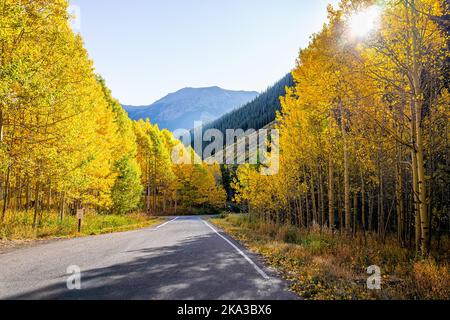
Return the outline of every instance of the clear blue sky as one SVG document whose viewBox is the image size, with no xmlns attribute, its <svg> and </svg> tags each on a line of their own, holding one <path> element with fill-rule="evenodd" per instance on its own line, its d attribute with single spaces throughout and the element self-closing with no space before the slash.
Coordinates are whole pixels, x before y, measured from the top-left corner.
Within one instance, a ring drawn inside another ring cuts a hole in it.
<svg viewBox="0 0 450 320">
<path fill-rule="evenodd" d="M 185 87 L 219 86 L 225 89 L 262 91 L 282 77 L 293 68 L 300 48 L 307 46 L 310 36 L 320 30 L 327 17 L 326 7 L 328 3 L 336 5 L 339 0 L 70 0 L 71 5 L 80 7 L 80 30 L 97 72 L 105 78 L 114 95 L 122 104 L 147 105 L 169 93 Z"/>
</svg>

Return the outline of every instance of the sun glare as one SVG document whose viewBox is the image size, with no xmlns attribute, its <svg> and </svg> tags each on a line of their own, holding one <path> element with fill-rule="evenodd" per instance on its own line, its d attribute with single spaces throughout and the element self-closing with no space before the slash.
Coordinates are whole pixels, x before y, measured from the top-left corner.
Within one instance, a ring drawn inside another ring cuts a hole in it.
<svg viewBox="0 0 450 320">
<path fill-rule="evenodd" d="M 361 38 L 369 35 L 373 31 L 377 29 L 381 12 L 379 6 L 372 6 L 367 8 L 360 11 L 356 12 L 351 16 L 349 18 L 348 23 L 349 29 L 353 37 Z"/>
</svg>

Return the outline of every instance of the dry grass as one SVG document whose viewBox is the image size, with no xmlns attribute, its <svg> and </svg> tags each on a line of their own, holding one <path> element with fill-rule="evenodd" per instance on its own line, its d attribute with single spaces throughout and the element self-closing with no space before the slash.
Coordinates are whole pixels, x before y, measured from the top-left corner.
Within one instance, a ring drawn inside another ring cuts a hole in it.
<svg viewBox="0 0 450 320">
<path fill-rule="evenodd" d="M 161 222 L 160 218 L 153 218 L 143 214 L 117 215 L 102 215 L 91 213 L 85 215 L 82 225 L 81 233 L 77 233 L 78 220 L 73 216 L 66 216 L 63 221 L 60 220 L 58 214 L 54 212 L 47 212 L 43 213 L 41 222 L 36 229 L 32 227 L 33 221 L 33 214 L 29 212 L 20 211 L 22 212 L 7 212 L 4 223 L 0 225 L 0 240 L 7 241 L 15 241 L 69 237 L 95 235 L 100 234 L 125 231 L 147 227 Z"/>
<path fill-rule="evenodd" d="M 210 220 L 215 224 L 247 245 L 251 250 L 264 256 L 268 263 L 282 271 L 286 278 L 292 281 L 292 290 L 304 298 L 317 300 L 340 299 L 443 299 L 448 300 L 450 296 L 450 278 L 448 257 L 450 246 L 445 251 L 447 255 L 439 266 L 433 259 L 421 260 L 417 259 L 412 252 L 397 245 L 395 239 L 387 239 L 386 244 L 380 244 L 376 237 L 371 235 L 360 236 L 355 239 L 340 235 L 316 228 L 310 231 L 302 230 L 289 226 L 277 226 L 249 220 L 247 216 L 231 215 L 224 218 Z M 376 265 L 380 267 L 382 272 L 382 290 L 367 290 L 367 266 Z"/>
</svg>

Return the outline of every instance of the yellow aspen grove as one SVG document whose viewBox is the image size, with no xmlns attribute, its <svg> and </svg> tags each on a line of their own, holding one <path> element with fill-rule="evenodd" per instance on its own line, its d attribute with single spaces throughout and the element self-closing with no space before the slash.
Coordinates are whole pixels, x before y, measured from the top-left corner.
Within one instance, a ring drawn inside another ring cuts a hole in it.
<svg viewBox="0 0 450 320">
<path fill-rule="evenodd" d="M 424 265 L 431 264 L 435 275 L 447 273 L 448 263 L 442 263 L 443 256 L 448 258 L 448 247 L 441 241 L 447 241 L 449 228 L 448 189 L 449 112 L 449 52 L 448 3 L 438 0 L 373 1 L 368 0 L 342 0 L 338 8 L 328 7 L 328 22 L 321 31 L 312 37 L 308 47 L 302 49 L 292 74 L 294 83 L 281 98 L 281 110 L 277 116 L 277 128 L 280 133 L 280 173 L 269 177 L 261 175 L 257 166 L 240 166 L 232 185 L 236 201 L 250 216 L 235 222 L 230 218 L 228 222 L 237 228 L 249 228 L 259 235 L 245 236 L 245 231 L 238 234 L 289 270 L 295 268 L 302 275 L 296 288 L 301 294 L 309 294 L 316 284 L 303 280 L 311 274 L 312 264 L 320 270 L 313 273 L 317 279 L 334 272 L 326 266 L 344 262 L 330 243 L 338 244 L 340 255 L 348 249 L 348 260 L 380 261 L 381 252 L 402 251 L 406 258 L 401 258 L 403 267 L 414 269 L 410 274 L 402 276 L 417 285 Z M 284 243 L 278 250 L 271 242 L 270 249 L 254 243 L 266 238 Z M 402 285 L 400 296 L 416 297 L 419 289 L 414 293 Z M 312 294 L 318 298 L 329 297 L 328 277 L 322 294 Z M 305 267 L 292 268 L 298 255 Z M 307 255 L 314 263 L 303 263 Z M 344 272 L 348 272 L 355 265 L 353 261 Z M 433 297 L 445 297 L 444 290 Z M 320 224 L 320 234 L 316 233 L 316 223 Z M 335 233 L 339 226 L 345 235 Z M 383 269 L 390 268 L 391 264 L 384 264 Z M 318 246 L 309 245 L 308 240 Z"/>
<path fill-rule="evenodd" d="M 189 206 L 212 211 L 224 208 L 223 188 L 216 168 L 212 171 L 206 167 L 196 169 L 195 174 L 206 173 L 206 179 L 198 177 L 199 181 L 191 182 L 203 184 L 189 205 L 173 199 L 185 186 L 176 183 L 178 167 L 171 162 L 172 149 L 177 143 L 170 132 L 161 130 L 155 125 L 142 121 L 133 123 L 119 103 L 113 97 L 104 80 L 93 72 L 93 64 L 88 55 L 80 35 L 74 34 L 69 23 L 68 5 L 66 1 L 24 1 L 1 0 L 2 13 L 0 23 L 0 189 L 1 193 L 0 221 L 8 226 L 19 212 L 36 229 L 41 229 L 44 216 L 56 213 L 62 224 L 66 217 L 75 215 L 77 209 L 83 208 L 98 213 L 126 214 L 145 208 L 147 212 L 155 215 L 173 212 L 173 208 L 168 208 L 167 202 L 176 202 L 180 209 Z"/>
<path fill-rule="evenodd" d="M 344 226 L 347 234 L 356 237 L 359 233 L 376 232 L 381 243 L 394 232 L 401 247 L 415 244 L 417 252 L 424 256 L 430 254 L 432 237 L 430 227 L 445 215 L 445 204 L 437 198 L 430 198 L 431 177 L 433 173 L 428 171 L 439 162 L 441 151 L 448 147 L 448 140 L 441 140 L 440 148 L 433 150 L 428 137 L 437 137 L 439 130 L 448 131 L 448 123 L 438 121 L 438 126 L 427 126 L 431 117 L 446 118 L 439 106 L 450 103 L 442 72 L 450 54 L 446 49 L 448 36 L 432 17 L 444 16 L 445 7 L 439 0 L 424 0 L 376 3 L 372 1 L 343 0 L 338 9 L 329 8 L 329 23 L 312 38 L 309 47 L 302 49 L 293 75 L 295 86 L 286 90 L 286 95 L 281 98 L 282 110 L 277 119 L 281 145 L 280 172 L 276 177 L 259 177 L 257 168 L 238 169 L 237 179 L 233 184 L 238 202 L 246 203 L 252 215 L 274 223 L 285 222 L 287 217 L 295 216 L 294 225 L 310 227 L 313 221 L 331 229 L 338 225 Z M 361 39 L 352 16 L 366 11 L 371 13 L 376 28 Z M 271 200 L 269 204 L 257 196 L 263 189 Z M 320 219 L 322 202 L 327 208 L 327 219 Z M 321 183 L 321 174 L 325 171 L 328 175 L 327 184 Z M 433 88 L 430 83 L 442 85 Z"/>
</svg>

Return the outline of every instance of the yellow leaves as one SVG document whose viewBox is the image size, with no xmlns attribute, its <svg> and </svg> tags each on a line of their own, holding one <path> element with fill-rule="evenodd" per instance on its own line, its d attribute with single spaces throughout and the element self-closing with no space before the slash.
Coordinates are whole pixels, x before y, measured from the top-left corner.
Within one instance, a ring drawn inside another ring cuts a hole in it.
<svg viewBox="0 0 450 320">
<path fill-rule="evenodd" d="M 193 178 L 193 185 L 196 189 L 197 195 L 193 201 L 198 205 L 208 205 L 212 206 L 216 208 L 223 208 L 225 204 L 226 198 L 226 194 L 221 185 L 221 180 L 217 181 L 218 177 L 220 180 L 220 173 L 216 171 L 214 167 L 205 164 L 202 166 L 202 170 L 195 170 Z"/>
<path fill-rule="evenodd" d="M 423 261 L 415 262 L 413 268 L 413 274 L 415 287 L 417 294 L 420 299 L 447 299 L 450 295 L 450 266 L 447 264 L 440 266 L 431 260 L 425 260 Z"/>
<path fill-rule="evenodd" d="M 40 183 L 48 184 L 50 180 L 54 192 L 67 194 L 69 198 L 81 200 L 87 205 L 108 208 L 111 204 L 110 191 L 118 174 L 114 170 L 115 161 L 126 153 L 132 153 L 135 148 L 134 137 L 127 132 L 119 132 L 120 122 L 111 108 L 112 98 L 106 94 L 93 71 L 92 64 L 83 45 L 81 37 L 74 35 L 67 21 L 67 2 L 63 0 L 47 1 L 39 1 L 5 0 L 0 21 L 1 31 L 0 40 L 4 45 L 0 55 L 0 82 L 5 84 L 0 91 L 0 104 L 4 118 L 8 120 L 8 125 L 4 127 L 4 144 L 8 145 L 8 157 L 14 158 L 14 170 L 20 172 L 12 179 L 25 179 L 31 188 Z"/>
<path fill-rule="evenodd" d="M 177 206 L 182 207 L 185 211 L 196 207 L 220 209 L 224 208 L 227 195 L 222 186 L 220 167 L 216 164 L 210 165 L 204 164 L 191 147 L 187 148 L 168 131 L 159 129 L 157 125 L 153 125 L 148 121 L 141 121 L 134 122 L 134 128 L 137 141 L 137 157 L 142 173 L 142 182 L 144 186 L 158 193 L 158 190 L 168 191 L 168 197 L 177 202 Z"/>
<path fill-rule="evenodd" d="M 445 68 L 450 54 L 447 47 L 448 35 L 436 22 L 441 13 L 438 9 L 439 0 L 419 0 L 415 2 L 420 11 L 410 7 L 410 2 L 387 3 L 383 13 L 380 32 L 363 42 L 355 43 L 343 40 L 342 17 L 350 13 L 361 2 L 348 0 L 340 9 L 330 14 L 330 21 L 319 34 L 314 36 L 308 48 L 301 50 L 293 76 L 296 85 L 286 90 L 286 94 L 281 100 L 282 110 L 277 116 L 281 148 L 281 168 L 278 176 L 262 177 L 256 168 L 241 165 L 232 186 L 236 193 L 234 201 L 248 205 L 252 214 L 268 221 L 279 222 L 294 216 L 305 220 L 318 218 L 317 209 L 322 205 L 322 223 L 326 223 L 324 215 L 328 205 L 317 198 L 326 198 L 326 193 L 335 207 L 341 206 L 344 199 L 345 211 L 357 215 L 369 193 L 371 198 L 379 192 L 387 193 L 382 188 L 403 189 L 401 181 L 395 180 L 399 173 L 404 174 L 411 169 L 411 149 L 417 149 L 419 140 L 428 161 L 439 163 L 437 159 L 445 155 L 448 148 L 449 93 L 445 88 Z M 432 183 L 434 173 L 431 168 L 421 168 L 427 172 L 424 179 Z M 357 193 L 355 203 L 349 203 L 349 192 Z M 394 201 L 397 196 L 388 195 L 383 201 Z M 337 212 L 330 209 L 329 215 L 337 219 Z M 406 200 L 406 188 L 399 193 Z M 395 229 L 395 224 L 391 222 L 390 228 Z M 441 207 L 436 197 L 435 205 Z M 431 11 L 438 17 L 430 17 Z M 347 214 L 348 225 L 352 222 Z M 304 221 L 296 221 L 300 226 Z M 403 209 L 398 207 L 399 215 Z M 344 219 L 339 217 L 341 225 Z"/>
</svg>

